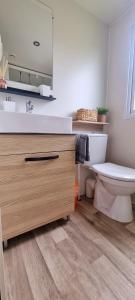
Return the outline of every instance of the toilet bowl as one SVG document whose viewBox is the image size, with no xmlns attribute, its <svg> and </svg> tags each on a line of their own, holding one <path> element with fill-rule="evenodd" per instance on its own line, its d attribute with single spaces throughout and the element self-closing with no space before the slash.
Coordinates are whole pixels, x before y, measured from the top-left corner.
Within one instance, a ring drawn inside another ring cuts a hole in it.
<svg viewBox="0 0 135 300">
<path fill-rule="evenodd" d="M 135 170 L 130 168 L 125 167 L 110 163 L 105 163 L 103 164 L 97 164 L 92 166 L 92 168 L 97 175 L 97 180 L 95 188 L 94 207 L 101 212 L 111 218 L 117 221 L 127 223 L 133 221 L 133 215 L 131 199 L 131 195 L 135 193 Z"/>
</svg>

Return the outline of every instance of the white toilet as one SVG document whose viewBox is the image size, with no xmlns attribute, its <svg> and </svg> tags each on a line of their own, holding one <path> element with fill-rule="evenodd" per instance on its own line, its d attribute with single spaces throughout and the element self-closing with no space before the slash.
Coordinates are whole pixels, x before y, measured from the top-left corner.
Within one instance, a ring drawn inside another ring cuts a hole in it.
<svg viewBox="0 0 135 300">
<path fill-rule="evenodd" d="M 135 193 L 135 170 L 130 168 L 125 167 L 110 163 L 104 163 L 102 164 L 97 164 L 92 166 L 92 168 L 97 174 L 97 180 L 95 190 L 95 195 L 94 204 L 95 208 L 116 221 L 128 223 L 133 221 L 133 215 L 131 199 L 131 195 Z"/>
<path fill-rule="evenodd" d="M 95 208 L 109 217 L 120 222 L 124 222 L 127 223 L 133 221 L 133 216 L 131 199 L 131 195 L 135 193 L 135 170 L 125 167 L 110 163 L 105 163 L 107 143 L 108 136 L 105 134 L 87 133 L 89 137 L 90 161 L 78 166 L 77 169 L 78 178 L 79 186 L 79 198 L 86 193 L 86 181 L 90 176 L 90 170 L 93 170 L 97 176 L 96 184 L 95 189 L 95 195 L 94 204 Z"/>
</svg>

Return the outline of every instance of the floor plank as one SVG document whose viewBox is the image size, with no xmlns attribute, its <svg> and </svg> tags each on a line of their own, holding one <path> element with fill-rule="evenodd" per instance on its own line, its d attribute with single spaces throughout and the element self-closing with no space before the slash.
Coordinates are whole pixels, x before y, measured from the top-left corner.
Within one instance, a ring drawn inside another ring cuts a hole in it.
<svg viewBox="0 0 135 300">
<path fill-rule="evenodd" d="M 91 272 L 94 269 L 105 282 L 110 290 L 112 290 L 116 297 L 120 300 L 134 300 L 135 298 L 135 288 L 118 270 L 105 256 L 102 256 L 95 262 L 91 265 Z"/>
<path fill-rule="evenodd" d="M 126 226 L 126 229 L 130 231 L 131 233 L 135 234 L 135 221 L 131 223 Z"/>
<path fill-rule="evenodd" d="M 67 233 L 75 243 L 78 248 L 85 256 L 90 263 L 97 259 L 98 258 L 102 255 L 102 253 L 98 247 L 95 244 L 91 239 L 91 241 L 87 239 L 88 238 L 84 236 L 86 235 L 81 234 L 81 232 L 77 226 L 71 222 L 66 225 L 65 229 Z"/>
<path fill-rule="evenodd" d="M 103 237 L 100 239 L 95 240 L 95 243 L 109 260 L 114 264 L 123 275 L 134 285 L 135 281 L 135 264 L 126 256 L 109 241 L 105 238 Z"/>
<path fill-rule="evenodd" d="M 74 299 L 83 299 L 85 295 L 84 294 L 80 288 L 79 283 L 77 280 L 77 277 L 74 271 L 74 270 L 69 264 L 66 258 L 66 253 L 62 254 L 57 247 L 52 238 L 52 232 L 47 232 L 46 234 L 42 233 L 39 229 L 39 234 L 37 230 L 35 233 L 36 241 L 38 245 L 46 263 L 53 279 L 59 291 L 63 298 L 64 299 L 70 299 L 74 296 Z"/>
<path fill-rule="evenodd" d="M 93 221 L 93 217 L 97 212 L 97 211 L 93 206 L 91 203 L 92 202 L 85 201 L 85 205 L 83 204 L 84 202 L 82 201 L 80 201 L 78 207 L 78 212 L 79 212 L 84 215 L 88 217 L 91 221 Z"/>
<path fill-rule="evenodd" d="M 68 240 L 60 242 L 58 246 L 62 254 L 66 253 L 66 258 L 67 260 L 74 270 L 76 274 L 82 289 L 87 295 L 88 299 L 95 300 L 99 300 L 97 299 L 104 300 L 108 300 L 108 299 L 112 300 L 116 299 L 111 291 L 110 291 L 101 278 L 99 279 L 97 275 L 96 277 L 96 281 L 93 272 L 91 273 L 90 265 L 88 260 L 85 254 L 85 252 L 83 252 L 79 249 L 74 240 L 68 239 Z"/>
<path fill-rule="evenodd" d="M 122 252 L 131 260 L 134 262 L 135 262 L 135 239 L 133 235 L 129 232 L 123 224 L 119 224 L 119 223 L 112 220 L 111 220 L 105 216 L 100 214 L 96 214 L 94 217 L 94 225 L 97 230 L 110 241 Z"/>
<path fill-rule="evenodd" d="M 134 223 L 127 225 L 121 224 L 112 220 L 97 212 L 90 203 L 82 201 L 79 205 L 78 211 L 71 216 L 71 221 L 67 222 L 61 220 L 48 225 L 9 241 L 9 248 L 4 252 L 5 264 L 6 288 L 8 292 L 8 300 L 20 300 L 24 299 L 31 300 L 118 300 L 131 300 L 135 299 L 135 289 L 134 285 L 135 281 L 135 238 Z"/>
<path fill-rule="evenodd" d="M 22 243 L 19 248 L 23 257 L 24 262 L 30 286 L 35 300 L 40 299 L 38 300 L 43 300 L 48 299 L 52 300 L 54 299 L 59 300 L 61 299 L 53 280 L 51 276 L 48 268 L 35 240 L 32 238 L 33 239 L 27 240 L 26 245 Z"/>
<path fill-rule="evenodd" d="M 68 239 L 68 236 L 64 229 L 61 227 L 54 229 L 51 234 L 52 237 L 55 242 L 58 243 L 61 241 L 66 240 L 64 239 Z"/>
<path fill-rule="evenodd" d="M 10 300 L 23 300 L 21 299 L 34 300 L 33 296 L 29 283 L 27 276 L 27 274 L 22 257 L 20 250 L 20 248 L 19 239 L 15 239 L 13 243 L 13 245 L 11 241 L 9 248 L 4 252 L 5 268 L 6 286 L 7 294 L 7 298 Z M 24 247 L 25 249 L 25 244 Z"/>
<path fill-rule="evenodd" d="M 93 213 L 91 218 L 91 215 L 86 214 L 84 209 L 82 210 L 83 205 L 85 208 L 87 202 L 83 200 L 80 207 L 80 201 L 79 204 L 79 211 L 87 220 L 89 222 L 94 225 L 94 228 L 111 242 L 132 261 L 135 262 L 135 250 L 134 252 L 135 246 L 135 239 L 133 235 L 127 228 L 128 225 L 117 222 L 113 220 L 112 220 L 101 213 Z M 91 219 L 92 217 L 92 221 L 91 223 Z M 131 226 L 132 222 L 131 224 L 128 226 Z"/>
<path fill-rule="evenodd" d="M 72 221 L 76 223 L 79 227 L 81 231 L 81 233 L 87 237 L 90 241 L 93 240 L 93 241 L 98 248 L 102 253 L 102 254 L 106 255 L 111 262 L 116 265 L 121 272 L 134 284 L 135 282 L 135 264 L 115 246 L 114 246 L 112 242 L 105 237 L 101 233 L 96 231 L 94 224 L 92 225 L 89 223 L 81 216 L 76 214 L 75 218 L 73 215 L 72 220 Z"/>
</svg>

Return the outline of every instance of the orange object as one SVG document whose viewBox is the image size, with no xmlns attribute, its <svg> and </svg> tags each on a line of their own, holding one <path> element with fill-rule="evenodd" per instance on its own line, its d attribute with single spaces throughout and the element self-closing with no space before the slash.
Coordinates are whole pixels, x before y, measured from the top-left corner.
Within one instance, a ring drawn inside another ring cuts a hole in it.
<svg viewBox="0 0 135 300">
<path fill-rule="evenodd" d="M 77 181 L 75 179 L 75 210 L 77 208 L 78 200 L 79 186 Z"/>
</svg>

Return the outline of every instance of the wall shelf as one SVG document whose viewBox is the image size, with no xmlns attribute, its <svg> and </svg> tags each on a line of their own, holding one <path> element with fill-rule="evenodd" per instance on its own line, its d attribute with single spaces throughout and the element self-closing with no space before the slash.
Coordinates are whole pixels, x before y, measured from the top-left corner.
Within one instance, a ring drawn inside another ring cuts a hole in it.
<svg viewBox="0 0 135 300">
<path fill-rule="evenodd" d="M 73 125 L 95 125 L 100 126 L 109 125 L 109 123 L 95 122 L 86 121 L 76 120 L 78 121 L 73 121 Z"/>
<path fill-rule="evenodd" d="M 51 96 L 50 97 L 42 96 L 38 93 L 30 91 L 20 89 L 9 87 L 6 89 L 0 89 L 0 92 L 4 93 L 17 95 L 26 97 L 30 97 L 34 98 L 48 101 L 53 101 L 57 99 Z"/>
</svg>

